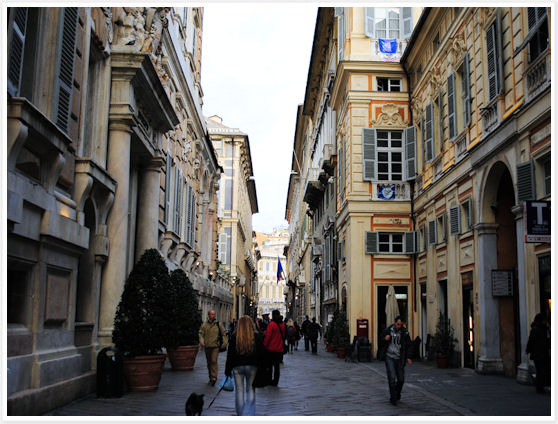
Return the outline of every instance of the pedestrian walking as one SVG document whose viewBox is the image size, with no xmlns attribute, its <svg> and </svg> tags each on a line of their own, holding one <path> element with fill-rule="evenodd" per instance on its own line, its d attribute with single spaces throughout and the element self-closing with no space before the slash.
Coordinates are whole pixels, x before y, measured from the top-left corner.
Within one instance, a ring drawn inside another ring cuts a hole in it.
<svg viewBox="0 0 558 424">
<path fill-rule="evenodd" d="M 287 353 L 288 349 L 286 331 L 286 325 L 284 321 L 284 318 L 281 314 L 279 317 L 279 324 L 283 326 L 281 327 L 284 328 L 284 332 L 282 333 L 283 337 L 283 342 L 284 346 L 283 353 L 281 356 L 280 364 L 282 364 L 284 363 L 283 358 L 285 353 Z M 287 348 L 284 347 L 287 346 Z"/>
<path fill-rule="evenodd" d="M 280 378 L 280 363 L 282 359 L 284 342 L 286 334 L 285 324 L 281 322 L 279 310 L 272 310 L 272 321 L 268 324 L 264 340 L 264 345 L 268 352 L 268 355 L 272 365 L 273 375 L 271 385 L 277 386 Z"/>
<path fill-rule="evenodd" d="M 551 358 L 550 351 L 551 347 L 550 340 L 550 333 L 546 318 L 542 313 L 538 313 L 534 318 L 526 347 L 526 353 L 530 355 L 530 359 L 534 361 L 536 371 L 535 384 L 537 393 L 544 393 L 544 387 L 550 384 L 550 366 Z"/>
<path fill-rule="evenodd" d="M 266 331 L 268 323 L 270 322 L 269 317 L 269 313 L 265 312 L 262 316 L 262 318 L 258 319 L 256 323 L 256 327 L 260 334 L 264 335 Z"/>
<path fill-rule="evenodd" d="M 226 348 L 228 340 L 224 326 L 216 320 L 216 314 L 214 310 L 210 310 L 208 313 L 208 320 L 201 325 L 199 332 L 199 343 L 202 348 L 204 348 L 206 357 L 209 377 L 209 381 L 208 384 L 215 385 L 218 373 L 218 356 L 220 349 Z"/>
<path fill-rule="evenodd" d="M 293 319 L 289 319 L 287 323 L 286 330 L 287 340 L 289 349 L 288 350 L 289 353 L 292 354 L 294 353 L 294 349 L 297 336 L 297 331 L 294 325 Z"/>
<path fill-rule="evenodd" d="M 232 320 L 229 325 L 229 328 L 228 333 L 230 339 L 230 336 L 235 330 L 237 323 L 235 318 L 232 318 Z"/>
<path fill-rule="evenodd" d="M 311 343 L 312 354 L 317 354 L 317 344 L 318 336 L 321 335 L 321 328 L 320 324 L 316 322 L 316 318 L 314 316 L 311 323 L 307 326 L 308 330 L 307 331 L 310 343 Z M 305 338 L 306 340 L 306 335 Z"/>
<path fill-rule="evenodd" d="M 298 347 L 299 341 L 301 337 L 301 329 L 296 320 L 294 322 L 294 326 L 296 330 L 295 351 L 296 350 L 298 350 Z"/>
<path fill-rule="evenodd" d="M 255 415 L 255 389 L 253 385 L 257 372 L 258 366 L 263 359 L 264 351 L 263 336 L 257 332 L 254 322 L 251 317 L 244 315 L 238 320 L 238 327 L 232 335 L 229 342 L 225 371 L 225 375 L 229 377 L 234 376 L 235 390 L 235 408 L 238 416 L 251 415 Z"/>
<path fill-rule="evenodd" d="M 394 318 L 394 323 L 383 331 L 381 339 L 383 341 L 382 352 L 385 359 L 387 376 L 390 394 L 390 401 L 394 406 L 401 398 L 401 393 L 404 382 L 404 372 L 406 364 L 412 365 L 412 361 L 407 355 L 409 346 L 411 341 L 407 330 L 403 325 L 402 319 L 399 315 Z"/>
<path fill-rule="evenodd" d="M 309 351 L 310 345 L 310 339 L 308 333 L 308 327 L 311 323 L 308 316 L 307 314 L 301 326 L 302 334 L 304 336 L 305 350 L 305 351 Z"/>
</svg>

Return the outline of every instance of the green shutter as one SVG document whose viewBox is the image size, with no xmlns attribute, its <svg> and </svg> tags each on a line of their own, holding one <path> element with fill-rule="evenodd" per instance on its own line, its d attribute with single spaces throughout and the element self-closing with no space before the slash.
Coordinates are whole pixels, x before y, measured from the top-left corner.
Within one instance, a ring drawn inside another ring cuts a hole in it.
<svg viewBox="0 0 558 424">
<path fill-rule="evenodd" d="M 362 128 L 362 138 L 363 160 L 363 181 L 376 181 L 376 129 Z"/>
<path fill-rule="evenodd" d="M 78 12 L 78 8 L 62 8 L 62 24 L 60 30 L 57 64 L 57 73 L 55 95 L 55 109 L 54 118 L 57 126 L 67 134 L 69 133 L 73 86 L 74 59 L 75 55 L 77 34 Z"/>
<path fill-rule="evenodd" d="M 415 179 L 416 175 L 416 126 L 412 126 L 405 129 L 403 134 L 404 142 L 404 181 Z"/>
<path fill-rule="evenodd" d="M 428 243 L 429 245 L 433 245 L 437 244 L 438 240 L 437 239 L 437 224 L 436 220 L 432 220 L 428 222 Z"/>
<path fill-rule="evenodd" d="M 451 207 L 450 208 L 450 234 L 453 235 L 460 234 L 461 232 L 461 218 L 460 207 L 458 206 L 453 206 Z"/>
<path fill-rule="evenodd" d="M 426 161 L 428 162 L 432 160 L 434 156 L 434 150 L 433 135 L 434 131 L 433 112 L 433 104 L 431 103 L 426 106 L 425 113 L 425 143 Z"/>
<path fill-rule="evenodd" d="M 13 17 L 12 30 L 9 49 L 8 64 L 8 78 L 7 83 L 8 93 L 14 97 L 19 96 L 20 92 L 23 66 L 25 41 L 27 22 L 28 8 L 12 8 Z"/>
<path fill-rule="evenodd" d="M 448 90 L 448 120 L 449 138 L 450 140 L 455 137 L 457 132 L 456 127 L 456 115 L 455 86 L 455 72 L 449 75 L 447 82 Z"/>
<path fill-rule="evenodd" d="M 408 254 L 412 254 L 417 253 L 417 232 L 415 231 L 411 231 L 409 232 L 405 232 L 404 241 L 404 253 Z"/>
<path fill-rule="evenodd" d="M 165 216 L 164 221 L 168 228 L 169 225 L 170 215 L 171 197 L 170 193 L 171 179 L 171 170 L 172 160 L 169 152 L 167 152 L 165 184 Z"/>
<path fill-rule="evenodd" d="M 530 161 L 517 165 L 517 181 L 518 201 L 520 202 L 528 200 L 532 200 L 536 199 L 536 190 L 535 179 L 534 166 L 533 161 Z"/>
<path fill-rule="evenodd" d="M 469 54 L 467 53 L 464 58 L 462 67 L 463 71 L 462 80 L 463 117 L 463 123 L 464 127 L 468 127 L 470 123 L 471 119 L 471 107 L 470 84 L 470 77 L 469 58 Z"/>
<path fill-rule="evenodd" d="M 488 101 L 490 101 L 496 97 L 498 91 L 497 74 L 497 63 L 496 40 L 496 28 L 494 23 L 488 29 L 486 33 L 487 53 L 487 60 L 488 82 Z"/>
<path fill-rule="evenodd" d="M 368 254 L 377 254 L 379 250 L 378 241 L 379 241 L 378 234 L 380 233 L 376 232 L 366 231 L 365 234 L 365 253 Z"/>
</svg>

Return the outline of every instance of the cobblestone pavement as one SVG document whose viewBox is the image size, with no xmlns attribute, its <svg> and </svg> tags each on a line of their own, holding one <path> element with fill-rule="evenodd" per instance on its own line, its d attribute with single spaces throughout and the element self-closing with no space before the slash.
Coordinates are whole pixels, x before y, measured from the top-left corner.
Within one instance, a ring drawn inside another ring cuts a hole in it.
<svg viewBox="0 0 558 424">
<path fill-rule="evenodd" d="M 401 399 L 397 406 L 390 405 L 384 362 L 351 363 L 337 358 L 335 354 L 325 352 L 323 345 L 319 345 L 319 355 L 314 355 L 301 349 L 285 356 L 278 387 L 261 388 L 256 390 L 256 414 L 272 416 L 288 415 L 293 416 L 378 416 L 439 415 L 443 416 L 472 415 L 497 415 L 506 416 L 551 415 L 551 400 L 549 394 L 537 395 L 533 386 L 520 385 L 513 379 L 500 376 L 482 376 L 469 369 L 437 369 L 434 364 L 417 362 L 406 368 L 406 380 Z M 207 384 L 208 380 L 205 355 L 199 352 L 193 371 L 173 372 L 167 362 L 165 366 L 158 391 L 152 392 L 128 392 L 121 398 L 97 398 L 93 394 L 52 411 L 45 415 L 68 416 L 184 416 L 184 403 L 191 392 L 205 393 L 204 416 L 234 416 L 234 392 L 221 391 L 211 408 L 206 408 L 218 392 L 217 385 L 213 387 Z M 219 354 L 219 382 L 223 375 L 226 353 Z"/>
</svg>

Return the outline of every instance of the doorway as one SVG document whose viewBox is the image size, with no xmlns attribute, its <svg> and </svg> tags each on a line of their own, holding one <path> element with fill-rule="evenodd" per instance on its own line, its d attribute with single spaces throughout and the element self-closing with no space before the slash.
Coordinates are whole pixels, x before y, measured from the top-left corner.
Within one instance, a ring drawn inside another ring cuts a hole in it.
<svg viewBox="0 0 558 424">
<path fill-rule="evenodd" d="M 421 353 L 422 357 L 427 357 L 427 351 L 426 346 L 428 334 L 427 311 L 427 302 L 426 287 L 426 283 L 421 283 L 420 286 L 421 311 L 421 340 L 422 338 L 421 347 L 422 351 Z"/>
<path fill-rule="evenodd" d="M 385 310 L 386 304 L 386 298 L 389 286 L 377 286 L 377 318 L 377 333 L 379 338 L 384 329 L 394 323 L 387 323 Z M 403 321 L 409 329 L 408 315 L 408 286 L 402 286 L 393 285 L 398 306 L 398 313 L 402 318 Z"/>
<path fill-rule="evenodd" d="M 464 367 L 474 369 L 475 348 L 474 331 L 474 307 L 473 284 L 473 275 L 472 271 L 470 271 L 462 274 L 462 307 L 463 315 L 462 319 L 463 325 L 463 346 L 462 348 L 464 360 Z"/>
</svg>

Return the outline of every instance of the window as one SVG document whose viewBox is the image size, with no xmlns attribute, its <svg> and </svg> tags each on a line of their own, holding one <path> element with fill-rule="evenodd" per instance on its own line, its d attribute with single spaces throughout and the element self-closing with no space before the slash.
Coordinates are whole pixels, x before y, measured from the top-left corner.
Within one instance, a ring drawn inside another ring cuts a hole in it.
<svg viewBox="0 0 558 424">
<path fill-rule="evenodd" d="M 389 8 L 367 7 L 365 10 L 365 32 L 368 37 L 380 39 L 389 39 L 410 38 L 413 27 L 412 8 Z"/>
<path fill-rule="evenodd" d="M 429 245 L 433 245 L 437 244 L 438 240 L 437 233 L 437 222 L 434 220 L 430 220 L 432 221 L 428 221 L 428 243 Z"/>
<path fill-rule="evenodd" d="M 465 202 L 461 203 L 461 209 L 463 218 L 462 222 L 465 226 L 465 227 L 462 232 L 466 232 L 472 230 L 472 205 L 471 196 L 470 198 L 469 196 Z"/>
<path fill-rule="evenodd" d="M 548 24 L 547 13 L 547 9 L 543 7 L 536 8 L 528 8 L 528 23 L 529 31 L 528 38 L 530 39 L 529 44 L 529 63 L 533 61 L 544 51 L 548 48 L 549 42 Z"/>
<path fill-rule="evenodd" d="M 501 45 L 501 29 L 499 7 L 497 10 L 497 17 L 495 21 L 488 29 L 486 33 L 487 59 L 488 91 L 488 100 L 489 102 L 496 98 L 502 87 L 502 81 L 501 62 L 502 58 Z"/>
<path fill-rule="evenodd" d="M 388 254 L 392 253 L 397 254 L 411 254 L 416 253 L 416 232 L 407 232 L 391 233 L 366 231 L 365 234 L 365 254 Z"/>
<path fill-rule="evenodd" d="M 437 243 L 442 243 L 446 241 L 446 216 L 445 212 L 440 215 L 436 218 L 437 224 Z"/>
<path fill-rule="evenodd" d="M 433 40 L 432 44 L 433 46 L 433 52 L 436 52 L 440 44 L 440 40 L 439 33 L 437 33 Z"/>
<path fill-rule="evenodd" d="M 458 71 L 459 76 L 461 80 L 461 96 L 462 118 L 463 127 L 465 128 L 469 126 L 471 118 L 471 96 L 470 92 L 469 63 L 469 54 L 467 53 L 464 58 L 463 63 Z"/>
<path fill-rule="evenodd" d="M 379 253 L 403 253 L 403 233 L 379 233 Z"/>
<path fill-rule="evenodd" d="M 402 181 L 402 131 L 381 131 L 377 130 L 377 180 L 382 181 Z"/>
<path fill-rule="evenodd" d="M 550 157 L 549 157 L 544 160 L 543 164 L 544 178 L 544 196 L 550 196 L 551 192 L 551 161 Z"/>
<path fill-rule="evenodd" d="M 419 230 L 420 240 L 420 250 L 421 252 L 426 250 L 426 226 L 424 225 L 422 225 Z"/>
<path fill-rule="evenodd" d="M 401 80 L 399 79 L 395 79 L 379 77 L 377 79 L 377 91 L 385 91 L 400 92 L 401 90 Z"/>
<path fill-rule="evenodd" d="M 345 40 L 345 36 L 344 13 L 344 9 L 341 7 L 335 8 L 338 19 L 338 35 L 337 39 L 338 47 L 338 61 L 343 60 L 343 51 Z"/>
</svg>

